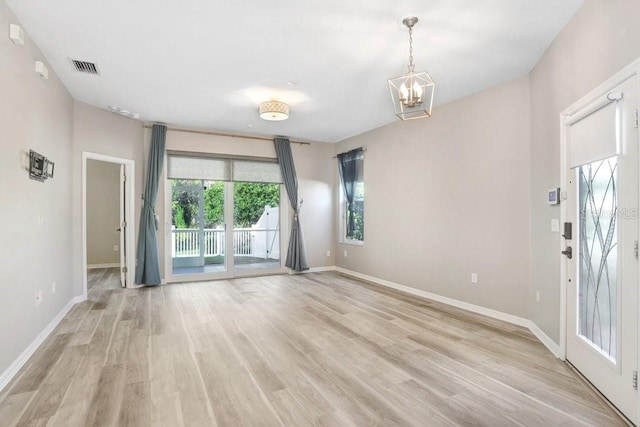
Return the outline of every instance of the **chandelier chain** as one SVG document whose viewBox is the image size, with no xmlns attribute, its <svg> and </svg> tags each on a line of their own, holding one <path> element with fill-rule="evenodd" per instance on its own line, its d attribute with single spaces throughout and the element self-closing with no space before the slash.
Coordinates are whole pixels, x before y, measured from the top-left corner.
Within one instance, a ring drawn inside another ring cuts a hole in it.
<svg viewBox="0 0 640 427">
<path fill-rule="evenodd" d="M 412 41 L 413 43 L 412 34 L 412 27 L 409 27 L 409 64 L 408 68 L 410 73 L 414 72 L 413 56 L 413 52 Z"/>
</svg>

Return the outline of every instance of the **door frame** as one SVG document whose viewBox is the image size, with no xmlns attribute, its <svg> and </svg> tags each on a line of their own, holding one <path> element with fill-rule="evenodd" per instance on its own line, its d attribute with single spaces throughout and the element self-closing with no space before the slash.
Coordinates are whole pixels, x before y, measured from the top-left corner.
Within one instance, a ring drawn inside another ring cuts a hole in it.
<svg viewBox="0 0 640 427">
<path fill-rule="evenodd" d="M 125 202 L 126 206 L 124 215 L 127 226 L 125 230 L 126 248 L 123 248 L 127 255 L 125 268 L 127 268 L 126 279 L 126 288 L 132 288 L 139 287 L 134 285 L 135 263 L 135 206 L 135 160 L 127 159 L 89 152 L 83 150 L 82 157 L 82 251 L 83 285 L 83 295 L 86 300 L 88 292 L 87 265 L 87 211 L 86 207 L 87 195 L 87 160 L 95 160 L 124 165 L 127 178 L 125 186 Z"/>
<path fill-rule="evenodd" d="M 290 221 L 291 211 L 289 201 L 284 184 L 280 183 L 280 206 L 279 221 L 280 233 L 279 238 L 280 242 L 280 267 L 271 269 L 239 270 L 235 268 L 233 258 L 225 255 L 225 271 L 212 273 L 198 273 L 174 275 L 172 265 L 171 233 L 172 215 L 171 203 L 172 197 L 172 188 L 168 178 L 166 168 L 163 169 L 164 190 L 164 245 L 165 273 L 166 283 L 177 283 L 220 280 L 287 273 L 289 269 L 284 266 L 287 252 L 290 234 Z M 225 185 L 224 197 L 225 227 L 225 254 L 233 254 L 233 238 L 228 237 L 233 235 L 233 214 L 234 204 L 233 185 L 234 181 L 223 181 Z"/>
<path fill-rule="evenodd" d="M 638 59 L 601 84 L 560 113 L 560 131 L 561 135 L 560 154 L 560 182 L 563 189 L 567 181 L 567 136 L 570 125 L 566 124 L 569 118 L 581 110 L 585 109 L 607 94 L 616 87 L 631 78 L 635 78 L 636 84 L 636 91 L 640 93 L 640 59 Z M 567 266 L 566 257 L 559 252 L 565 249 L 566 243 L 564 239 L 559 239 L 558 255 L 561 259 L 560 268 L 560 349 L 559 358 L 566 361 L 567 355 L 568 322 L 567 304 L 568 300 L 566 279 L 567 275 Z M 560 215 L 562 223 L 569 221 L 567 216 L 566 197 L 566 190 L 561 191 Z M 640 366 L 640 327 L 638 329 L 638 366 Z M 637 408 L 640 414 L 640 392 L 638 394 Z M 637 280 L 640 284 L 640 268 Z M 638 305 L 640 308 L 640 293 L 639 291 Z M 637 166 L 640 172 L 640 159 Z"/>
</svg>

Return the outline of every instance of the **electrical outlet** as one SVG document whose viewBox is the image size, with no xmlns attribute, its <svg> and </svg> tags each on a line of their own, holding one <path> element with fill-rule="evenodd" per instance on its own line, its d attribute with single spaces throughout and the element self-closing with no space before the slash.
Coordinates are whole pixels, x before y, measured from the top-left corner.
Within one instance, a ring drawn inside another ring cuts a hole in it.
<svg viewBox="0 0 640 427">
<path fill-rule="evenodd" d="M 478 283 L 478 277 L 477 273 L 472 273 L 471 276 L 471 283 L 475 283 L 474 284 Z"/>
<path fill-rule="evenodd" d="M 40 226 L 42 226 L 44 221 L 44 218 L 42 214 L 39 214 L 37 218 L 37 224 Z"/>
<path fill-rule="evenodd" d="M 118 252 L 117 251 L 119 250 L 119 246 L 118 245 L 114 245 L 114 251 Z"/>
<path fill-rule="evenodd" d="M 52 282 L 51 293 L 54 294 L 56 293 L 56 282 L 54 281 Z"/>
<path fill-rule="evenodd" d="M 536 302 L 540 302 L 540 291 L 536 291 Z"/>
<path fill-rule="evenodd" d="M 328 250 L 326 253 L 326 256 L 329 257 L 331 256 L 331 251 Z"/>
<path fill-rule="evenodd" d="M 344 250 L 344 257 L 345 257 L 349 256 L 347 254 L 347 250 Z"/>
</svg>

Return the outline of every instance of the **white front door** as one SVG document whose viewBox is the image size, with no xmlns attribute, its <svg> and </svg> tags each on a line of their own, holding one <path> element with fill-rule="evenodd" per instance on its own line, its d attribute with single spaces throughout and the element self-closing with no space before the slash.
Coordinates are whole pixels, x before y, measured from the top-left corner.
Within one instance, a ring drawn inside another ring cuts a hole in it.
<svg viewBox="0 0 640 427">
<path fill-rule="evenodd" d="M 566 357 L 599 391 L 635 424 L 638 420 L 638 395 L 634 383 L 634 376 L 638 368 L 638 265 L 637 252 L 638 230 L 638 131 L 636 127 L 637 89 L 636 75 L 586 101 L 583 106 L 566 118 L 563 126 L 566 199 L 564 209 L 564 221 L 571 223 L 571 229 L 563 234 L 567 309 L 566 330 Z"/>
</svg>

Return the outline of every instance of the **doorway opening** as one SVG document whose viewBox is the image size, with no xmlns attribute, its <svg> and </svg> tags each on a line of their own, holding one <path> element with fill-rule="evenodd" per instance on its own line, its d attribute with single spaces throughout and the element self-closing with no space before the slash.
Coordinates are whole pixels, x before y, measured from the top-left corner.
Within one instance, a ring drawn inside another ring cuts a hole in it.
<svg viewBox="0 0 640 427">
<path fill-rule="evenodd" d="M 134 161 L 95 153 L 83 152 L 82 169 L 82 230 L 83 252 L 83 291 L 86 298 L 88 291 L 88 269 L 106 269 L 109 274 L 114 275 L 114 268 L 119 278 L 120 287 L 134 288 L 135 256 L 134 235 Z"/>
</svg>

